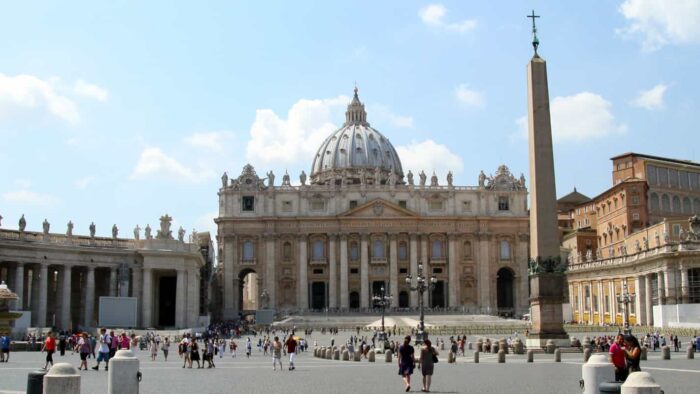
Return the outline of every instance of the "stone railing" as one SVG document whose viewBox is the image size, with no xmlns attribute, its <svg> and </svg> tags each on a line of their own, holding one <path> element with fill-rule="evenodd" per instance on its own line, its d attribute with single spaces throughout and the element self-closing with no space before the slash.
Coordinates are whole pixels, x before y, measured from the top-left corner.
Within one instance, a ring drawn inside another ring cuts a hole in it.
<svg viewBox="0 0 700 394">
<path fill-rule="evenodd" d="M 370 260 L 370 264 L 377 265 L 386 265 L 387 263 L 387 259 L 384 257 L 372 257 Z"/>
<path fill-rule="evenodd" d="M 320 265 L 325 265 L 327 264 L 327 260 L 326 258 L 322 258 L 320 259 L 312 259 L 309 261 L 309 265 L 315 265 L 313 266 Z"/>
<path fill-rule="evenodd" d="M 596 269 L 613 266 L 622 266 L 635 263 L 644 259 L 666 253 L 672 253 L 680 251 L 700 251 L 700 241 L 687 241 L 678 243 L 668 243 L 662 246 L 640 251 L 640 252 L 600 259 L 588 258 L 585 256 L 580 257 L 576 256 L 568 263 L 568 272 L 574 272 L 583 270 Z"/>
<path fill-rule="evenodd" d="M 431 265 L 446 265 L 447 263 L 447 259 L 445 258 L 431 258 L 430 257 L 429 262 Z"/>
<path fill-rule="evenodd" d="M 423 186 L 419 185 L 398 184 L 394 186 L 386 185 L 381 185 L 378 187 L 375 185 L 348 184 L 344 185 L 326 185 L 306 184 L 308 185 L 288 186 L 274 186 L 271 188 L 266 188 L 267 191 L 288 191 L 292 190 L 297 191 L 322 191 L 330 189 L 335 190 L 343 189 L 346 190 L 369 190 L 381 188 L 383 190 L 389 189 L 406 191 L 409 190 L 421 190 L 438 191 L 442 190 L 447 191 L 465 191 L 488 190 L 484 187 L 474 186 L 451 186 L 445 185 L 431 186 L 427 184 Z M 231 189 L 230 185 L 227 189 Z"/>
</svg>

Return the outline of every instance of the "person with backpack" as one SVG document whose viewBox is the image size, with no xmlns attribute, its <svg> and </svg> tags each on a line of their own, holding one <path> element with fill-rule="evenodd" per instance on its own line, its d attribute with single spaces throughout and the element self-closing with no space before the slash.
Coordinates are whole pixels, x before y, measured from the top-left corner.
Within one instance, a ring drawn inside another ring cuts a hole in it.
<svg viewBox="0 0 700 394">
<path fill-rule="evenodd" d="M 99 366 L 101 361 L 105 361 L 105 371 L 108 371 L 108 365 L 110 357 L 110 350 L 111 338 L 104 327 L 100 331 L 99 348 L 99 352 L 97 358 L 97 365 L 92 368 L 94 370 L 99 370 Z"/>
</svg>

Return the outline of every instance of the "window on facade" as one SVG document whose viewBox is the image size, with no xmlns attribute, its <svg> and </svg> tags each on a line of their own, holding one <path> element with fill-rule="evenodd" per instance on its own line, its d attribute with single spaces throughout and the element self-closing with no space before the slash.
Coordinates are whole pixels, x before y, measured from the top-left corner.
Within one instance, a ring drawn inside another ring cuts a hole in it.
<svg viewBox="0 0 700 394">
<path fill-rule="evenodd" d="M 668 195 L 664 194 L 663 196 L 662 194 L 661 201 L 662 211 L 666 212 L 670 212 L 671 210 L 671 206 L 670 199 Z"/>
<path fill-rule="evenodd" d="M 351 268 L 350 270 L 350 274 L 359 274 L 359 269 L 357 268 Z"/>
<path fill-rule="evenodd" d="M 650 203 L 651 211 L 653 211 L 658 212 L 660 208 L 660 203 L 658 195 L 655 193 L 651 193 L 650 198 Z"/>
<path fill-rule="evenodd" d="M 683 214 L 690 214 L 692 213 L 691 202 L 689 198 L 687 197 L 686 196 L 683 200 L 683 204 L 682 209 Z"/>
<path fill-rule="evenodd" d="M 433 268 L 433 274 L 441 274 L 443 273 L 443 269 L 441 268 Z"/>
<path fill-rule="evenodd" d="M 292 212 L 292 201 L 283 201 L 282 204 L 282 212 Z"/>
<path fill-rule="evenodd" d="M 689 176 L 688 172 L 683 171 L 679 171 L 679 175 L 680 187 L 682 189 L 688 189 L 689 187 Z"/>
<path fill-rule="evenodd" d="M 356 242 L 352 242 L 350 245 L 350 259 L 351 261 L 355 261 L 359 260 L 359 248 L 357 243 Z"/>
<path fill-rule="evenodd" d="M 441 259 L 444 257 L 443 250 L 443 244 L 441 240 L 433 240 L 431 246 L 431 257 L 434 259 Z"/>
<path fill-rule="evenodd" d="M 324 255 L 324 241 L 320 240 L 315 240 L 313 244 L 312 253 L 312 259 L 315 260 L 323 260 L 325 256 Z"/>
<path fill-rule="evenodd" d="M 673 227 L 673 235 L 677 236 L 678 235 L 680 234 L 681 226 L 680 224 L 674 224 Z"/>
<path fill-rule="evenodd" d="M 658 182 L 659 185 L 664 186 L 668 186 L 668 169 L 666 168 L 657 168 Z"/>
<path fill-rule="evenodd" d="M 678 171 L 674 169 L 669 169 L 669 182 L 672 187 L 678 187 Z"/>
<path fill-rule="evenodd" d="M 584 309 L 586 310 L 590 309 L 588 308 L 590 305 L 590 289 L 589 285 L 584 287 L 585 291 L 585 302 Z"/>
<path fill-rule="evenodd" d="M 605 295 L 604 298 L 604 312 L 607 313 L 609 312 L 609 295 Z"/>
<path fill-rule="evenodd" d="M 253 196 L 243 196 L 242 199 L 242 211 L 251 212 L 249 211 L 254 211 L 254 204 L 255 200 Z"/>
<path fill-rule="evenodd" d="M 443 209 L 443 202 L 440 200 L 433 200 L 429 201 L 429 209 L 432 211 L 438 211 Z"/>
<path fill-rule="evenodd" d="M 358 205 L 358 204 L 357 200 L 351 200 L 349 203 L 349 208 L 352 209 L 357 207 Z"/>
<path fill-rule="evenodd" d="M 323 271 L 325 270 L 316 268 L 314 269 L 313 270 L 313 274 L 317 275 L 321 275 L 325 272 Z"/>
<path fill-rule="evenodd" d="M 647 165 L 647 179 L 650 185 L 656 185 L 657 183 L 657 179 L 656 168 L 652 165 Z"/>
<path fill-rule="evenodd" d="M 635 212 L 636 213 L 632 213 L 632 220 L 635 221 L 639 221 L 640 219 L 640 214 Z"/>
<path fill-rule="evenodd" d="M 469 259 L 472 257 L 472 247 L 471 242 L 467 241 L 463 243 L 463 254 L 464 258 Z"/>
<path fill-rule="evenodd" d="M 311 203 L 311 210 L 314 211 L 324 211 L 325 209 L 325 201 L 321 200 L 312 200 Z"/>
<path fill-rule="evenodd" d="M 398 256 L 399 260 L 407 260 L 408 258 L 407 244 L 404 242 L 400 242 L 398 245 Z"/>
<path fill-rule="evenodd" d="M 471 212 L 472 209 L 471 205 L 471 201 L 463 201 L 462 204 L 462 212 Z"/>
<path fill-rule="evenodd" d="M 500 256 L 501 260 L 509 260 L 510 258 L 510 246 L 508 241 L 506 240 L 501 240 L 500 245 Z"/>
<path fill-rule="evenodd" d="M 399 271 L 400 274 L 408 274 L 408 269 L 406 268 L 400 268 Z"/>
<path fill-rule="evenodd" d="M 245 240 L 243 244 L 243 261 L 253 261 L 254 259 L 254 245 L 252 241 L 248 240 Z"/>
<path fill-rule="evenodd" d="M 598 303 L 598 296 L 594 294 L 593 297 L 593 309 L 595 313 L 599 312 Z"/>
<path fill-rule="evenodd" d="M 678 196 L 674 196 L 673 199 L 673 212 L 676 213 L 681 213 L 681 202 L 679 197 Z"/>
<path fill-rule="evenodd" d="M 399 200 L 398 203 L 399 207 L 406 209 L 407 207 L 407 201 L 405 200 Z"/>
<path fill-rule="evenodd" d="M 385 246 L 383 241 L 378 239 L 377 239 L 373 241 L 372 246 L 372 257 L 376 259 L 384 259 L 385 257 Z"/>
<path fill-rule="evenodd" d="M 283 258 L 286 262 L 287 261 L 291 260 L 292 256 L 292 248 L 291 243 L 287 242 L 286 241 L 283 245 L 283 254 L 282 252 Z"/>
<path fill-rule="evenodd" d="M 700 214 L 700 199 L 696 198 L 693 201 L 693 210 L 694 214 Z"/>
<path fill-rule="evenodd" d="M 504 196 L 500 197 L 499 196 L 498 205 L 498 210 L 501 211 L 508 211 L 509 209 L 509 201 L 508 197 Z"/>
</svg>

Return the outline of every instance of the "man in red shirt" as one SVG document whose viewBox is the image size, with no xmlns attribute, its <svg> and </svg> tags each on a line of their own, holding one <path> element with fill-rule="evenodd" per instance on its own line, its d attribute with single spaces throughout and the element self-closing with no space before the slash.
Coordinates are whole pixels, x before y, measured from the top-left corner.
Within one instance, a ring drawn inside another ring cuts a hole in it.
<svg viewBox="0 0 700 394">
<path fill-rule="evenodd" d="M 45 371 L 48 367 L 49 363 L 53 366 L 53 360 L 52 356 L 56 349 L 56 341 L 54 337 L 54 333 L 50 332 L 47 337 L 41 351 L 46 351 L 47 355 L 46 356 L 46 362 L 43 368 Z"/>
<path fill-rule="evenodd" d="M 609 350 L 609 361 L 614 365 L 615 371 L 615 377 L 616 381 L 623 382 L 626 380 L 628 373 L 626 366 L 626 353 L 624 349 L 623 340 L 623 334 L 618 334 L 614 342 L 611 346 Z"/>
<path fill-rule="evenodd" d="M 297 342 L 294 338 L 292 334 L 291 333 L 288 339 L 285 344 L 287 348 L 287 352 L 289 356 L 289 364 L 290 362 L 289 369 L 290 371 L 295 369 L 294 360 L 295 353 L 297 346 Z"/>
</svg>

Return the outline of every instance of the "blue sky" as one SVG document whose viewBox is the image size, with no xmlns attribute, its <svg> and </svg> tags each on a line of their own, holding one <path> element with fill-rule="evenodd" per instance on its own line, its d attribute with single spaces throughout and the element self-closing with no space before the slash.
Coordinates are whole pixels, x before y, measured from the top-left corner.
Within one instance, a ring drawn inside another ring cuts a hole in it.
<svg viewBox="0 0 700 394">
<path fill-rule="evenodd" d="M 480 169 L 491 175 L 500 164 L 507 164 L 516 176 L 529 170 L 523 120 L 527 110 L 525 67 L 532 54 L 529 18 L 524 17 L 534 8 L 539 15 L 540 54 L 547 60 L 552 107 L 558 196 L 574 188 L 592 197 L 611 185 L 611 156 L 630 151 L 700 161 L 697 139 L 700 54 L 700 1 L 629 0 L 588 2 L 523 1 L 485 2 L 480 1 L 214 2 L 55 2 L 33 1 L 6 3 L 0 16 L 0 199 L 1 227 L 16 228 L 20 214 L 25 213 L 29 230 L 40 230 L 44 217 L 52 223 L 52 232 L 64 232 L 68 219 L 76 223 L 75 233 L 86 234 L 91 221 L 96 222 L 98 235 L 109 235 L 113 223 L 120 227 L 120 235 L 131 236 L 134 225 L 156 224 L 159 216 L 167 212 L 185 229 L 212 230 L 221 172 L 235 177 L 249 161 L 261 175 L 272 169 L 278 177 L 287 169 L 296 183 L 301 169 L 308 173 L 314 153 L 324 136 L 340 125 L 355 81 L 368 111 L 368 120 L 395 144 L 406 170 L 437 172 L 441 180 L 452 169 L 457 185 L 475 185 Z"/>
</svg>

